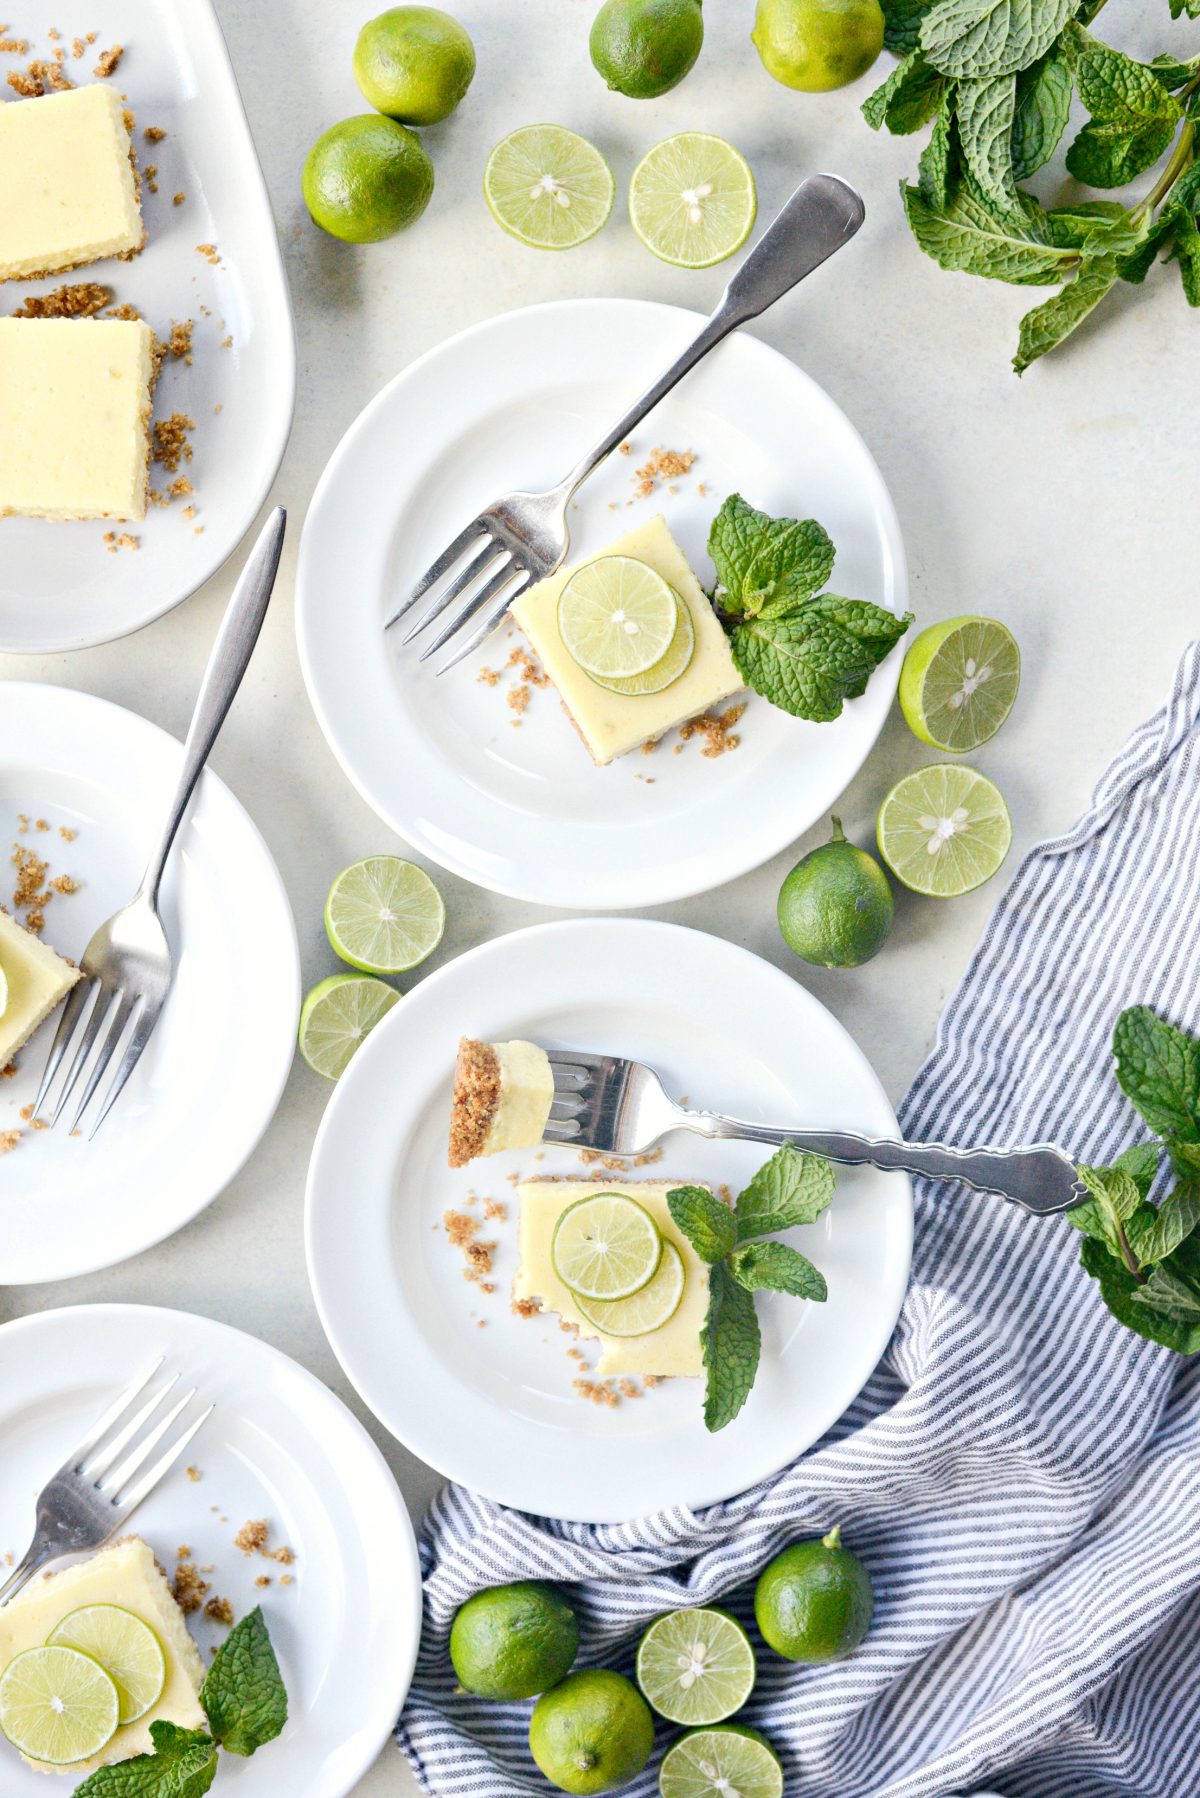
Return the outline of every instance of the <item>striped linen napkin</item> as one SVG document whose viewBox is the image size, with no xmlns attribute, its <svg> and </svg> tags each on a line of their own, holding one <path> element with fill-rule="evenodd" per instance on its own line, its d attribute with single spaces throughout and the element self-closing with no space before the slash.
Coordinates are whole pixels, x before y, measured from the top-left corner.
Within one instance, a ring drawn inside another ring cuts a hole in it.
<svg viewBox="0 0 1200 1798">
<path fill-rule="evenodd" d="M 434 1503 L 422 1534 L 426 1611 L 424 1648 L 396 1737 L 432 1798 L 510 1798 L 548 1791 L 525 1746 L 529 1705 L 496 1705 L 456 1692 L 446 1644 L 454 1609 L 479 1587 L 531 1576 L 569 1583 L 584 1624 L 580 1662 L 631 1669 L 637 1635 L 669 1607 L 720 1602 L 749 1624 L 755 1573 L 785 1544 L 838 1524 L 870 1569 L 878 1602 L 868 1642 L 844 1663 L 806 1670 L 762 1651 L 758 1684 L 743 1719 L 764 1730 L 784 1759 L 786 1798 L 939 1798 L 988 1790 L 1013 1798 L 1181 1798 L 1200 1789 L 1200 1367 L 1123 1330 L 1078 1265 L 1078 1236 L 1064 1220 L 1037 1221 L 1002 1201 L 918 1181 L 913 1278 L 892 1343 L 861 1397 L 823 1442 L 774 1479 L 700 1514 L 682 1508 L 623 1526 L 564 1525 L 513 1512 L 451 1486 Z M 1145 1001 L 1192 1031 L 1200 1024 L 1200 643 L 1185 653 L 1168 704 L 1136 732 L 1100 780 L 1090 809 L 1070 833 L 1030 851 L 996 910 L 899 1115 L 908 1136 L 1017 1143 L 1051 1137 L 1098 1164 L 1144 1133 L 1115 1084 L 1108 1045 L 1115 1016 L 1127 1004 Z M 655 1763 L 626 1792 L 644 1798 L 657 1791 Z"/>
</svg>

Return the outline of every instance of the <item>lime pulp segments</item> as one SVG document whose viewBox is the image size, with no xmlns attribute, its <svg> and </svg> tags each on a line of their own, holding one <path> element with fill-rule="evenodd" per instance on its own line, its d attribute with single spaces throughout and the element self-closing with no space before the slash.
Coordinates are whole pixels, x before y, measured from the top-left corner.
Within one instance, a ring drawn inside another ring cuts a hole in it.
<svg viewBox="0 0 1200 1798">
<path fill-rule="evenodd" d="M 656 1273 L 662 1253 L 662 1239 L 653 1218 L 639 1203 L 621 1194 L 600 1193 L 575 1201 L 562 1212 L 555 1227 L 551 1251 L 554 1270 L 572 1292 L 586 1299 L 623 1300 L 645 1287 Z"/>
<path fill-rule="evenodd" d="M 445 924 L 445 907 L 437 888 L 425 871 L 413 863 L 389 854 L 362 859 L 339 874 L 330 889 L 325 908 L 325 924 L 333 951 L 351 966 L 368 973 L 386 975 L 409 971 L 427 958 L 441 941 Z"/>
<path fill-rule="evenodd" d="M 698 1730 L 678 1740 L 665 1755 L 660 1771 L 660 1798 L 727 1798 L 734 1792 L 741 1798 L 784 1798 L 783 1767 L 766 1742 L 754 1732 L 742 1732 L 734 1726 Z"/>
<path fill-rule="evenodd" d="M 982 617 L 960 616 L 926 628 L 912 643 L 904 659 L 899 686 L 899 698 L 905 720 L 917 738 L 942 751 L 960 754 L 969 752 L 992 738 L 1005 722 L 1016 700 L 1020 679 L 1020 652 L 1012 633 L 1000 622 Z"/>
<path fill-rule="evenodd" d="M 742 1708 L 752 1692 L 756 1676 L 756 1660 L 747 1633 L 734 1618 L 717 1609 L 699 1608 L 674 1611 L 654 1621 L 643 1637 L 637 1655 L 637 1680 L 650 1705 L 669 1721 L 690 1726 L 710 1725 L 723 1721 Z"/>
<path fill-rule="evenodd" d="M 957 764 L 940 764 L 921 769 L 897 783 L 882 804 L 876 827 L 881 855 L 898 879 L 911 890 L 930 896 L 953 897 L 970 892 L 990 878 L 1002 864 L 1012 841 L 1011 819 L 1004 799 L 992 782 L 971 769 Z"/>
<path fill-rule="evenodd" d="M 583 566 L 567 582 L 559 598 L 557 616 L 559 634 L 572 659 L 593 678 L 607 680 L 640 676 L 655 668 L 669 652 L 678 628 L 678 596 L 670 585 L 648 565 L 630 556 L 605 556 Z"/>
<path fill-rule="evenodd" d="M 534 248 L 563 249 L 577 246 L 601 230 L 611 211 L 615 190 L 613 173 L 599 151 L 582 137 L 562 126 L 542 124 L 519 127 L 497 145 L 490 155 L 484 174 L 484 197 L 497 222 L 520 241 Z"/>
<path fill-rule="evenodd" d="M 166 1681 L 166 1660 L 161 1642 L 153 1629 L 134 1613 L 113 1604 L 96 1604 L 78 1608 L 59 1623 L 48 1639 L 48 1644 L 75 1648 L 100 1663 L 118 1690 L 120 1726 L 125 1726 L 144 1716 L 160 1698 Z"/>
<path fill-rule="evenodd" d="M 299 1026 L 299 1048 L 306 1062 L 316 1072 L 331 1080 L 337 1080 L 364 1039 L 401 995 L 376 977 L 336 973 L 314 987 L 303 1001 Z"/>
<path fill-rule="evenodd" d="M 96 1661 L 75 1649 L 61 1646 L 44 1646 L 25 1651 L 11 1661 L 0 1678 L 0 1729 L 12 1745 L 31 1759 L 55 1766 L 68 1766 L 103 1751 L 118 1729 L 119 1701 L 116 1684 Z"/>
<path fill-rule="evenodd" d="M 638 237 L 656 256 L 678 267 L 703 268 L 724 260 L 744 244 L 753 226 L 757 209 L 756 187 L 751 169 L 739 152 L 724 139 L 708 133 L 685 133 L 665 139 L 647 152 L 632 175 L 629 200 L 631 221 Z"/>
<path fill-rule="evenodd" d="M 576 1307 L 586 1319 L 609 1336 L 623 1338 L 642 1336 L 662 1327 L 676 1312 L 682 1300 L 686 1279 L 682 1258 L 673 1243 L 664 1238 L 659 1266 L 647 1284 L 627 1298 L 603 1301 L 585 1299 L 575 1294 Z"/>
</svg>

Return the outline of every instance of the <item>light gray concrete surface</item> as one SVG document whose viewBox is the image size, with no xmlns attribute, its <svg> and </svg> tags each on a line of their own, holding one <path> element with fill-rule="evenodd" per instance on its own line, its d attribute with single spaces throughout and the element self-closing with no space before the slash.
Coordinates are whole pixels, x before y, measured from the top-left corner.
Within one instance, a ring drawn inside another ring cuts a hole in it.
<svg viewBox="0 0 1200 1798">
<path fill-rule="evenodd" d="M 489 314 L 542 300 L 599 294 L 643 296 L 707 309 L 724 284 L 719 270 L 691 274 L 658 264 L 636 241 L 623 210 L 624 185 L 639 154 L 668 132 L 695 127 L 727 134 L 753 162 L 766 219 L 805 172 L 831 168 L 863 189 L 869 220 L 856 245 L 756 328 L 827 388 L 866 437 L 892 490 L 907 542 L 914 609 L 923 623 L 963 610 L 996 613 L 1014 628 L 1025 656 L 1024 690 L 1009 726 L 977 759 L 1010 800 L 1019 852 L 1076 817 L 1105 761 L 1161 698 L 1195 622 L 1195 324 L 1170 273 L 1115 297 L 1071 345 L 1018 381 L 1008 368 L 1018 316 L 1039 295 L 941 272 L 916 251 L 901 217 L 895 184 L 916 166 L 917 141 L 873 136 L 856 111 L 873 80 L 835 96 L 796 95 L 767 79 L 748 40 L 753 0 L 707 0 L 705 54 L 686 83 L 657 103 L 634 103 L 607 92 L 586 57 L 592 0 L 452 0 L 479 48 L 479 74 L 458 116 L 426 133 L 438 184 L 427 216 L 406 236 L 358 250 L 337 244 L 311 227 L 299 196 L 300 163 L 319 130 L 364 108 L 349 70 L 354 38 L 369 9 L 343 0 L 216 0 L 272 194 L 291 285 L 299 342 L 299 392 L 292 440 L 272 497 L 287 504 L 293 525 L 271 619 L 213 761 L 260 826 L 281 868 L 297 917 L 307 986 L 332 968 L 320 914 L 330 876 L 364 852 L 401 847 L 356 796 L 325 745 L 304 694 L 292 634 L 292 581 L 304 508 L 325 462 L 358 410 L 410 359 Z M 328 1089 L 298 1063 L 267 1137 L 240 1177 L 183 1233 L 125 1265 L 65 1284 L 0 1293 L 0 1318 L 91 1299 L 157 1302 L 202 1312 L 258 1333 L 324 1378 L 372 1429 L 419 1519 L 438 1479 L 384 1434 L 352 1395 L 323 1337 L 305 1279 L 301 1219 L 306 1162 Z M 657 914 L 723 934 L 783 966 L 815 991 L 867 1049 L 893 1099 L 900 1095 L 930 1045 L 938 1014 L 967 960 L 1003 882 L 946 905 L 899 895 L 895 933 L 885 953 L 859 972 L 821 974 L 790 961 L 774 927 L 775 892 L 805 840 L 751 877 Z M 573 126 L 601 144 L 617 172 L 619 199 L 610 225 L 586 246 L 563 256 L 528 251 L 499 232 L 479 188 L 487 151 L 511 127 L 547 117 Z M 70 656 L 0 659 L 0 674 L 81 687 L 126 705 L 182 736 L 210 641 L 232 585 L 232 567 L 168 617 L 126 642 Z M 876 806 L 895 779 L 929 759 L 896 714 L 839 808 L 853 837 L 869 842 Z M 434 966 L 493 935 L 550 915 L 439 875 L 450 923 Z M 1132 0 L 1113 0 L 1103 18 L 1110 38 L 1159 50 L 1196 36 Z M 363 1798 L 417 1791 L 407 1768 L 391 1747 L 356 1791 Z"/>
</svg>

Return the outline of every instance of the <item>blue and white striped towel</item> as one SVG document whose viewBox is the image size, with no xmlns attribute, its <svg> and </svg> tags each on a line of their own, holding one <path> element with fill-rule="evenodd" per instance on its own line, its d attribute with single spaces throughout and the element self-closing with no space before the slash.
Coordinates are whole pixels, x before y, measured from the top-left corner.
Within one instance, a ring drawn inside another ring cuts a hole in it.
<svg viewBox="0 0 1200 1798">
<path fill-rule="evenodd" d="M 878 1606 L 868 1643 L 844 1664 L 796 1668 L 766 1653 L 746 1720 L 764 1729 L 785 1759 L 787 1798 L 938 1798 L 988 1787 L 1010 1798 L 1180 1798 L 1200 1792 L 1200 1370 L 1115 1324 L 1077 1264 L 1079 1238 L 1064 1220 L 1036 1221 L 1002 1202 L 918 1182 L 916 1249 L 911 1286 L 892 1344 L 858 1402 L 822 1443 L 775 1479 L 699 1515 L 682 1509 L 617 1528 L 538 1521 L 451 1487 L 434 1504 L 423 1534 L 427 1625 L 417 1676 L 397 1733 L 425 1791 L 437 1798 L 509 1798 L 548 1791 L 526 1752 L 527 1705 L 498 1706 L 455 1693 L 445 1647 L 454 1610 L 475 1588 L 532 1575 L 571 1583 L 585 1623 L 581 1660 L 631 1667 L 631 1645 L 649 1619 L 669 1607 L 720 1601 L 748 1621 L 755 1572 L 789 1540 L 821 1533 L 836 1520 L 871 1570 Z M 1134 735 L 1099 783 L 1089 812 L 1070 833 L 1030 852 L 998 907 L 899 1116 L 909 1136 L 1019 1142 L 1055 1137 L 1091 1162 L 1104 1162 L 1139 1131 L 1113 1079 L 1108 1042 L 1121 1007 L 1145 1001 L 1194 1031 L 1200 1022 L 1200 644 L 1185 654 L 1169 703 Z M 626 1790 L 635 1798 L 657 1791 L 654 1766 Z"/>
</svg>

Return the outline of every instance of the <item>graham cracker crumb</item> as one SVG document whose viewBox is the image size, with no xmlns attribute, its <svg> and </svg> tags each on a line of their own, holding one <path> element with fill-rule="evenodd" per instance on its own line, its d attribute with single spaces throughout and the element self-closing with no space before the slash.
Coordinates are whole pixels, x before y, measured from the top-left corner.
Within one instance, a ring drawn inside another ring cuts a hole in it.
<svg viewBox="0 0 1200 1798">
<path fill-rule="evenodd" d="M 190 1558 L 190 1549 L 185 1553 L 181 1551 L 172 1585 L 172 1593 L 184 1614 L 191 1614 L 200 1609 L 210 1588 Z"/>
<path fill-rule="evenodd" d="M 227 1598 L 216 1596 L 209 1599 L 204 1606 L 204 1614 L 211 1620 L 227 1627 L 232 1626 L 234 1619 L 233 1607 Z"/>
<path fill-rule="evenodd" d="M 460 1039 L 455 1069 L 448 1151 L 449 1165 L 454 1168 L 465 1166 L 482 1151 L 499 1100 L 500 1086 L 499 1062 L 494 1047 L 474 1039 L 464 1037 Z"/>
<path fill-rule="evenodd" d="M 124 54 L 124 45 L 117 44 L 101 54 L 92 74 L 101 79 L 108 79 L 116 70 Z"/>
<path fill-rule="evenodd" d="M 12 315 L 17 318 L 80 318 L 93 316 L 111 303 L 113 296 L 111 289 L 98 282 L 64 284 L 45 295 L 28 295 Z"/>
<path fill-rule="evenodd" d="M 186 434 L 196 428 L 194 419 L 181 412 L 175 412 L 166 418 L 155 421 L 153 427 L 153 460 L 172 473 L 177 472 L 181 461 L 191 461 L 193 456 L 192 448 Z"/>
<path fill-rule="evenodd" d="M 190 356 L 193 346 L 192 340 L 194 325 L 194 321 L 189 319 L 184 321 L 172 321 L 171 333 L 166 343 L 167 353 L 176 360 Z"/>
<path fill-rule="evenodd" d="M 162 141 L 167 135 L 166 129 L 158 126 L 148 126 L 144 128 L 143 135 L 148 142 L 156 143 Z"/>
<path fill-rule="evenodd" d="M 735 750 L 742 740 L 733 730 L 746 709 L 746 702 L 740 702 L 721 712 L 707 712 L 680 727 L 680 747 L 698 735 L 703 739 L 702 755 L 706 758 L 714 758 Z"/>
<path fill-rule="evenodd" d="M 203 1477 L 200 1469 L 194 1465 L 189 1465 L 186 1469 L 186 1475 L 189 1480 L 194 1483 L 198 1483 Z"/>
<path fill-rule="evenodd" d="M 513 1314 L 524 1319 L 529 1319 L 539 1314 L 541 1310 L 541 1304 L 539 1300 L 532 1298 L 514 1298 L 510 1307 Z"/>
<path fill-rule="evenodd" d="M 689 472 L 696 460 L 696 453 L 690 450 L 683 451 L 669 450 L 656 446 L 651 452 L 644 464 L 635 470 L 635 498 L 648 498 L 661 483 L 672 481 Z"/>
<path fill-rule="evenodd" d="M 608 1408 L 615 1408 L 620 1402 L 619 1394 L 609 1381 L 596 1382 L 582 1378 L 572 1381 L 572 1389 L 582 1397 L 597 1405 Z"/>
<path fill-rule="evenodd" d="M 198 253 L 205 257 L 211 266 L 219 266 L 220 259 L 215 245 L 211 243 L 200 243 L 195 246 Z"/>
<path fill-rule="evenodd" d="M 252 1520 L 245 1523 L 234 1537 L 234 1546 L 247 1555 L 264 1551 L 269 1537 L 269 1523 L 265 1520 Z"/>
<path fill-rule="evenodd" d="M 19 1129 L 11 1129 L 0 1132 L 0 1155 L 8 1154 L 17 1147 L 24 1132 Z"/>
</svg>

